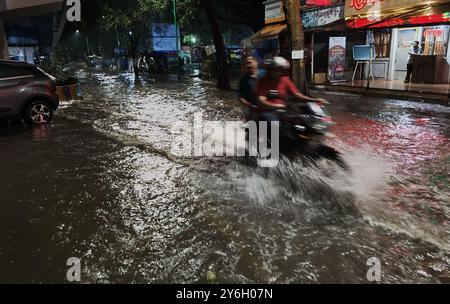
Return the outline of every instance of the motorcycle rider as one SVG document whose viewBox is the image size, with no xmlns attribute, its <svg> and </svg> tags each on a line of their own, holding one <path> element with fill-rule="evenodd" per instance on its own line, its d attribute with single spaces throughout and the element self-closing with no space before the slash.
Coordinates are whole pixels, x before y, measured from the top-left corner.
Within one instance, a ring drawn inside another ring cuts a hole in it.
<svg viewBox="0 0 450 304">
<path fill-rule="evenodd" d="M 288 97 L 292 97 L 292 100 L 299 102 L 316 102 L 327 103 L 326 100 L 319 98 L 311 98 L 301 93 L 292 81 L 288 75 L 290 67 L 289 61 L 282 57 L 274 57 L 268 66 L 267 75 L 259 80 L 256 87 L 256 93 L 257 99 L 261 106 L 260 120 L 271 122 L 280 120 L 279 113 L 276 111 L 287 107 L 286 100 Z"/>
</svg>

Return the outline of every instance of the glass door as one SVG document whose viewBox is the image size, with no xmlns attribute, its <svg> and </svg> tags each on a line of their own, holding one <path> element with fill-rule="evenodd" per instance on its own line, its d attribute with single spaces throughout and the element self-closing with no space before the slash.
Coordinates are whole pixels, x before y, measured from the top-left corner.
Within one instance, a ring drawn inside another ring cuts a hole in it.
<svg viewBox="0 0 450 304">
<path fill-rule="evenodd" d="M 418 29 L 416 28 L 406 28 L 404 29 L 398 29 L 397 46 L 395 61 L 394 79 L 399 80 L 404 80 L 406 76 L 407 68 L 407 64 L 410 57 L 408 53 L 411 47 L 411 44 L 417 39 Z"/>
</svg>

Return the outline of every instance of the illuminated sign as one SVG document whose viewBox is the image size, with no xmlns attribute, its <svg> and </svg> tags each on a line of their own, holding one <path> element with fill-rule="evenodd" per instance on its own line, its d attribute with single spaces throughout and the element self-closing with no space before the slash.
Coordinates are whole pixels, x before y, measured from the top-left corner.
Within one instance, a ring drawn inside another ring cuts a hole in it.
<svg viewBox="0 0 450 304">
<path fill-rule="evenodd" d="M 396 12 L 400 13 L 405 10 L 412 10 L 417 7 L 425 5 L 423 0 L 345 0 L 345 15 L 346 19 L 355 18 L 362 18 L 370 16 L 382 15 L 388 13 L 392 13 Z M 438 1 L 431 1 L 434 2 L 440 2 Z"/>
<path fill-rule="evenodd" d="M 389 19 L 379 22 L 375 20 L 364 18 L 355 19 L 347 22 L 347 26 L 354 28 L 362 28 L 366 27 L 371 28 L 376 28 L 397 27 L 403 25 L 422 25 L 429 24 L 446 23 L 450 22 L 450 15 L 444 14 L 435 14 L 433 15 L 417 16 L 406 18 L 395 18 Z M 437 35 L 439 34 L 439 30 L 430 30 L 430 32 L 424 32 L 424 34 Z"/>
<path fill-rule="evenodd" d="M 449 17 L 444 14 L 434 14 L 436 15 L 431 15 L 412 17 L 408 19 L 408 20 L 411 25 L 418 25 L 430 23 L 444 23 L 449 22 Z"/>
<path fill-rule="evenodd" d="M 176 49 L 181 49 L 181 42 L 179 38 L 177 42 L 177 31 L 178 33 L 178 37 L 182 37 L 180 35 L 179 27 L 177 30 L 173 24 L 153 23 L 151 27 L 152 46 L 154 51 L 168 52 L 172 52 L 178 50 Z"/>
<path fill-rule="evenodd" d="M 439 37 L 444 35 L 445 31 L 442 29 L 428 29 L 424 31 L 424 36 L 430 36 Z"/>
<path fill-rule="evenodd" d="M 356 10 L 360 10 L 367 6 L 371 6 L 384 0 L 351 0 L 350 7 L 352 7 L 356 9 Z"/>
<path fill-rule="evenodd" d="M 323 6 L 327 6 L 332 4 L 332 1 L 330 0 L 307 0 L 306 4 L 309 5 Z"/>
<path fill-rule="evenodd" d="M 431 0 L 427 1 L 423 0 L 346 0 L 345 5 L 345 19 L 348 26 L 352 28 L 383 28 L 405 26 L 415 26 L 423 24 L 431 24 L 448 23 L 450 20 L 448 10 L 450 6 L 450 0 Z"/>
</svg>

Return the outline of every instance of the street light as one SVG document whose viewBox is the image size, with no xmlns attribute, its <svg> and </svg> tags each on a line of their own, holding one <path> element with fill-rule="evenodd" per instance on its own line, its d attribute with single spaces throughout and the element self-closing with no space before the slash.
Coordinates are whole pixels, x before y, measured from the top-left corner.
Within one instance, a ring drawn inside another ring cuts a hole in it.
<svg viewBox="0 0 450 304">
<path fill-rule="evenodd" d="M 86 44 L 87 56 L 89 56 L 90 50 L 89 45 L 89 41 L 87 33 L 86 35 Z M 80 34 L 80 30 L 77 29 L 75 32 L 78 36 Z"/>
</svg>

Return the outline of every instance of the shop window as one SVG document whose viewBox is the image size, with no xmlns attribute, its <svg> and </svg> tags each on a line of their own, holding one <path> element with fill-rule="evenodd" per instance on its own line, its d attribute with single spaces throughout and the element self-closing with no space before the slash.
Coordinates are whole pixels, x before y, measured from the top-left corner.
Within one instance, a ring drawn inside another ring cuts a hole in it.
<svg viewBox="0 0 450 304">
<path fill-rule="evenodd" d="M 390 55 L 391 35 L 391 31 L 389 30 L 385 30 L 381 31 L 375 31 L 373 32 L 374 38 L 374 44 L 376 56 L 378 58 L 388 58 Z"/>
<path fill-rule="evenodd" d="M 423 50 L 423 55 L 446 55 L 447 46 L 449 33 L 448 30 L 448 26 L 435 26 L 433 27 L 425 27 L 423 30 L 422 40 Z"/>
</svg>

